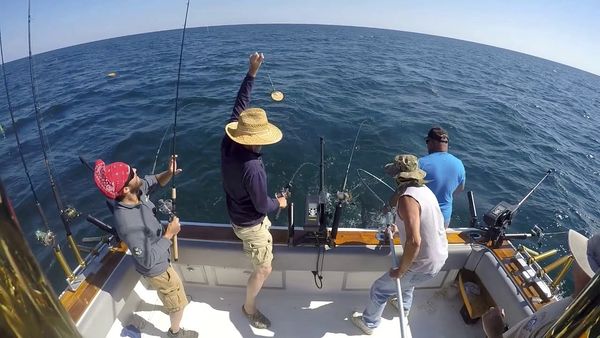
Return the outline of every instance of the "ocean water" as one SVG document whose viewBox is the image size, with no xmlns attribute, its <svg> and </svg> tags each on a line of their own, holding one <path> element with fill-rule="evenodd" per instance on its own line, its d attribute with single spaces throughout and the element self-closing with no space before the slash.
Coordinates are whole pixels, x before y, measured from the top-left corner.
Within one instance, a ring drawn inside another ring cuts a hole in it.
<svg viewBox="0 0 600 338">
<path fill-rule="evenodd" d="M 284 131 L 282 142 L 263 148 L 270 189 L 273 193 L 285 185 L 303 162 L 319 162 L 319 136 L 325 137 L 326 186 L 330 193 L 340 189 L 359 124 L 366 121 L 358 137 L 348 181 L 355 200 L 345 211 L 342 227 L 378 227 L 379 205 L 355 173 L 359 167 L 382 178 L 382 166 L 398 153 L 427 154 L 423 138 L 430 127 L 439 124 L 450 132 L 450 151 L 465 162 L 468 190 L 474 191 L 480 216 L 500 201 L 515 203 L 551 168 L 556 170 L 525 203 L 513 221 L 511 231 L 526 232 L 536 225 L 556 234 L 525 243 L 541 250 L 557 247 L 565 250 L 567 229 L 595 232 L 599 230 L 598 196 L 600 143 L 600 77 L 570 67 L 520 53 L 453 39 L 381 29 L 310 25 L 245 25 L 188 29 L 186 37 L 180 87 L 177 148 L 183 173 L 177 180 L 179 213 L 181 220 L 228 223 L 221 182 L 219 144 L 239 86 L 247 69 L 248 54 L 257 50 L 267 57 L 255 84 L 251 105 L 265 108 L 271 121 Z M 172 125 L 181 30 L 175 30 L 110 39 L 66 48 L 34 56 L 34 68 L 45 136 L 49 144 L 49 158 L 64 202 L 110 223 L 109 213 L 88 172 L 77 157 L 130 162 L 142 173 L 150 173 L 162 135 Z M 71 261 L 43 162 L 33 111 L 27 59 L 7 63 L 9 87 L 25 155 L 36 189 L 53 230 L 57 232 L 66 254 Z M 58 291 L 66 285 L 49 249 L 35 242 L 34 230 L 42 228 L 18 155 L 3 88 L 0 97 L 0 119 L 6 134 L 0 141 L 0 177 L 8 190 L 30 245 Z M 318 169 L 306 164 L 294 179 L 293 201 L 296 205 L 296 220 L 301 221 L 305 195 L 318 189 Z M 451 227 L 467 226 L 470 217 L 465 193 L 456 199 Z M 98 229 L 81 219 L 72 226 L 76 239 L 99 234 Z M 275 88 L 287 94 L 284 102 L 273 102 L 268 95 L 272 89 L 268 74 Z M 170 132 L 159 157 L 158 168 L 164 169 L 170 146 Z M 385 200 L 387 191 L 373 180 L 364 180 Z M 167 188 L 154 198 L 168 196 Z M 117 78 L 107 77 L 108 72 L 118 72 Z"/>
</svg>

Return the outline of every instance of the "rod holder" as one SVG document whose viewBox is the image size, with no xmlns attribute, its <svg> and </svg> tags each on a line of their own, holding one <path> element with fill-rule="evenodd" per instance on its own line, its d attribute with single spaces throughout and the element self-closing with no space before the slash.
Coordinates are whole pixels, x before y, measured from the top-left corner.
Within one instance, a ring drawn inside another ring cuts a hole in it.
<svg viewBox="0 0 600 338">
<path fill-rule="evenodd" d="M 568 261 L 564 263 L 563 268 L 556 277 L 551 284 L 551 289 L 556 289 L 565 277 L 567 273 L 570 269 L 575 259 L 571 256 L 566 256 L 568 257 Z"/>
<path fill-rule="evenodd" d="M 543 272 L 547 274 L 562 266 L 573 257 L 570 255 L 566 255 L 553 262 L 542 268 Z"/>
<path fill-rule="evenodd" d="M 67 237 L 68 243 L 72 251 L 79 266 L 84 267 L 86 266 L 86 264 L 82 257 L 77 245 L 72 235 L 68 235 Z"/>
<path fill-rule="evenodd" d="M 290 247 L 294 246 L 294 236 L 295 232 L 294 217 L 294 204 L 292 201 L 288 206 L 288 247 Z"/>
<path fill-rule="evenodd" d="M 555 255 L 558 251 L 557 249 L 553 249 L 545 252 L 531 257 L 531 261 L 534 261 L 539 262 Z"/>
<path fill-rule="evenodd" d="M 519 249 L 519 251 L 528 253 L 531 256 L 537 256 L 541 254 L 539 252 L 529 248 L 523 245 L 520 245 L 518 249 Z"/>
<path fill-rule="evenodd" d="M 58 262 L 64 273 L 66 278 L 69 283 L 74 281 L 75 277 L 72 271 L 67 263 L 65 258 L 62 252 L 58 246 L 56 246 L 53 251 L 57 262 Z"/>
</svg>

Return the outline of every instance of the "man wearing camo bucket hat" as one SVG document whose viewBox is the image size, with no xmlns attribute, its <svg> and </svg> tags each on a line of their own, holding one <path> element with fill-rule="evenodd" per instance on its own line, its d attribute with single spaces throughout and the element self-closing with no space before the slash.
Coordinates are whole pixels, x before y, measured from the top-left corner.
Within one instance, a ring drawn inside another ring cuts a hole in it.
<svg viewBox="0 0 600 338">
<path fill-rule="evenodd" d="M 446 236 L 443 217 L 437 199 L 433 193 L 425 184 L 426 173 L 419 168 L 417 156 L 412 155 L 397 155 L 392 163 L 387 164 L 384 169 L 387 174 L 395 178 L 397 188 L 390 200 L 390 206 L 397 209 L 397 225 L 394 225 L 394 233 L 399 233 L 403 248 L 403 254 L 398 268 L 385 273 L 371 285 L 370 299 L 362 315 L 354 312 L 351 316 L 352 322 L 366 334 L 372 334 L 373 330 L 379 325 L 382 313 L 389 298 L 394 296 L 397 291 L 395 278 L 401 278 L 403 305 L 405 314 L 407 317 L 411 307 L 413 294 L 415 286 L 434 278 L 442 268 L 448 256 L 448 244 Z"/>
<path fill-rule="evenodd" d="M 227 207 L 233 229 L 237 237 L 242 240 L 244 253 L 251 259 L 253 271 L 248 280 L 245 302 L 241 309 L 253 327 L 264 329 L 271 325 L 270 320 L 257 309 L 256 298 L 271 271 L 272 253 L 272 237 L 269 231 L 271 223 L 266 215 L 288 205 L 285 196 L 270 197 L 268 193 L 266 172 L 263 164 L 261 150 L 262 146 L 274 144 L 282 140 L 282 131 L 268 121 L 266 112 L 260 108 L 248 108 L 254 79 L 264 59 L 263 53 L 253 53 L 249 59 L 249 70 L 240 87 L 232 114 L 225 128 L 225 133 L 221 145 L 221 169 Z"/>
</svg>

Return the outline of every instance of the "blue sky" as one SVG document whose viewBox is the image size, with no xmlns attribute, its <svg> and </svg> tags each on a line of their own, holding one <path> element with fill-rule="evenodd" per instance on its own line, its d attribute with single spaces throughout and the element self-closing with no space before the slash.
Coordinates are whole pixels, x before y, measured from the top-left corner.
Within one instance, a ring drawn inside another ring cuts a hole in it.
<svg viewBox="0 0 600 338">
<path fill-rule="evenodd" d="M 301 1 L 267 0 L 231 0 L 227 1 L 191 0 L 188 27 L 251 23 L 316 23 L 376 27 L 438 35 L 482 43 L 522 52 L 562 63 L 600 75 L 600 0 L 559 1 L 537 0 L 490 0 L 486 1 L 434 0 L 411 1 L 391 0 L 305 0 Z M 32 46 L 34 54 L 76 44 L 108 38 L 145 32 L 182 28 L 186 0 L 32 0 Z M 27 55 L 27 0 L 1 0 L 0 5 L 0 24 L 6 60 L 16 59 Z"/>
</svg>

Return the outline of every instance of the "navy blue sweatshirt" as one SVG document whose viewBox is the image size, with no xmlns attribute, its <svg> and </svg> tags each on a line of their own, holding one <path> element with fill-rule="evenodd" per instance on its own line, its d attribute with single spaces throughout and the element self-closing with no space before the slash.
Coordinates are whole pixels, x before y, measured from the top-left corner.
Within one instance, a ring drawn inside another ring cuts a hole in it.
<svg viewBox="0 0 600 338">
<path fill-rule="evenodd" d="M 274 198 L 268 196 L 267 183 L 267 178 L 261 154 L 252 151 L 233 141 L 225 133 L 221 145 L 221 171 L 228 212 L 232 223 L 239 226 L 253 226 L 262 222 L 266 214 L 275 211 L 279 208 L 279 202 Z M 240 113 L 248 107 L 254 81 L 254 77 L 246 75 L 239 90 L 231 117 L 228 122 L 237 121 Z"/>
</svg>

